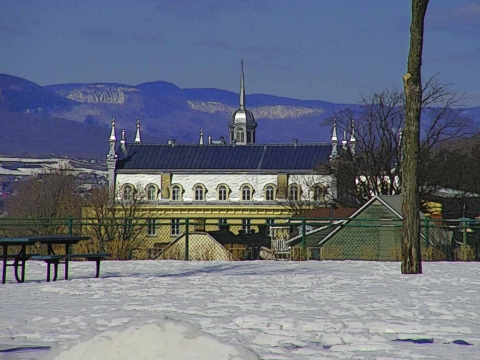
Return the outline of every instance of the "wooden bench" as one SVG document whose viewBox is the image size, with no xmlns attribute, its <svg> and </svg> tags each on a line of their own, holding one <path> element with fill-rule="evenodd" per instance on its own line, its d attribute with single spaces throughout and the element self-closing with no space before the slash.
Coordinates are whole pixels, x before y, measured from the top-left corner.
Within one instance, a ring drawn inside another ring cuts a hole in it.
<svg viewBox="0 0 480 360">
<path fill-rule="evenodd" d="M 68 266 L 69 260 L 76 258 L 83 258 L 89 261 L 96 261 L 96 273 L 95 277 L 98 278 L 100 274 L 100 262 L 112 254 L 106 253 L 88 253 L 86 254 L 78 254 L 56 255 L 34 255 L 29 258 L 33 260 L 44 261 L 47 265 L 47 270 L 46 274 L 47 278 L 47 282 L 50 282 L 51 274 L 51 264 L 54 268 L 54 271 L 52 281 L 56 281 L 58 273 L 58 265 L 62 259 L 64 262 L 64 276 L 65 280 L 68 280 Z"/>
</svg>

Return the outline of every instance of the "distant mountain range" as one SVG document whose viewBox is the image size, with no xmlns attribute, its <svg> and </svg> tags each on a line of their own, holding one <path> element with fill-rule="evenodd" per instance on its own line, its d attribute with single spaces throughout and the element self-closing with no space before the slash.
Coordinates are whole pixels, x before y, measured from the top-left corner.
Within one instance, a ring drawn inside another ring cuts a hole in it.
<svg viewBox="0 0 480 360">
<path fill-rule="evenodd" d="M 136 86 L 110 83 L 76 84 L 62 84 L 43 87 L 24 79 L 4 74 L 0 76 L 0 121 L 3 125 L 0 134 L 0 153 L 11 155 L 42 155 L 49 153 L 74 157 L 90 157 L 103 158 L 108 150 L 107 142 L 111 118 L 116 117 L 118 129 L 126 129 L 128 142 L 133 140 L 136 119 L 141 119 L 143 142 L 164 142 L 173 137 L 177 143 L 198 143 L 200 127 L 215 139 L 228 134 L 227 126 L 231 113 L 238 108 L 239 94 L 217 89 L 182 89 L 171 83 L 161 81 L 144 83 Z M 300 142 L 329 141 L 330 129 L 318 125 L 333 112 L 348 107 L 358 110 L 359 104 L 336 104 L 317 100 L 307 101 L 261 94 L 247 95 L 247 106 L 254 114 L 258 122 L 257 143 L 291 142 L 296 137 Z M 467 109 L 469 115 L 480 119 L 480 107 Z"/>
</svg>

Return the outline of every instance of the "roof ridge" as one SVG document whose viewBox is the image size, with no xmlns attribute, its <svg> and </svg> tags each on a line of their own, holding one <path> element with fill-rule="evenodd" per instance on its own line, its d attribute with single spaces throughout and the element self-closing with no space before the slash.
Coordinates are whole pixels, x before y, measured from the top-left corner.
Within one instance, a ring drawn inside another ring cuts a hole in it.
<svg viewBox="0 0 480 360">
<path fill-rule="evenodd" d="M 317 143 L 297 143 L 296 145 L 292 143 L 281 143 L 259 144 L 236 145 L 230 144 L 209 144 L 205 145 L 195 144 L 176 144 L 172 146 L 172 144 L 162 143 L 128 143 L 125 145 L 144 146 L 160 146 L 177 147 L 181 146 L 186 147 L 210 147 L 214 146 L 216 147 L 220 146 L 227 147 L 280 147 L 297 147 L 320 146 L 330 146 L 330 144 L 326 142 L 319 142 Z"/>
</svg>

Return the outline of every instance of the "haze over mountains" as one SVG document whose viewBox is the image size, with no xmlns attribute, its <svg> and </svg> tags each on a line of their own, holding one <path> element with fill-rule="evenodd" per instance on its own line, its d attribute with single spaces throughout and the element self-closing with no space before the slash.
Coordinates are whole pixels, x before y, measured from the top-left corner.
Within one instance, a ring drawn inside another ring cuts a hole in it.
<svg viewBox="0 0 480 360">
<path fill-rule="evenodd" d="M 49 153 L 74 157 L 78 156 L 103 158 L 107 151 L 107 142 L 111 118 L 116 117 L 118 129 L 127 129 L 127 141 L 133 141 L 136 119 L 141 119 L 143 142 L 164 142 L 174 137 L 178 143 L 198 143 L 200 127 L 215 139 L 228 134 L 227 126 L 231 113 L 238 108 L 239 95 L 232 92 L 216 89 L 182 89 L 171 83 L 161 81 L 145 83 L 135 86 L 109 83 L 49 85 L 43 87 L 24 79 L 4 74 L 0 76 L 0 120 L 2 127 L 0 134 L 0 150 L 1 154 L 40 156 Z M 300 142 L 329 141 L 331 129 L 319 126 L 323 119 L 331 116 L 333 112 L 347 107 L 360 108 L 354 104 L 335 104 L 316 100 L 306 101 L 261 94 L 249 94 L 247 98 L 247 106 L 254 114 L 258 122 L 257 143 L 290 142 L 296 137 Z M 468 109 L 468 115 L 478 117 L 480 111 L 480 107 Z"/>
</svg>

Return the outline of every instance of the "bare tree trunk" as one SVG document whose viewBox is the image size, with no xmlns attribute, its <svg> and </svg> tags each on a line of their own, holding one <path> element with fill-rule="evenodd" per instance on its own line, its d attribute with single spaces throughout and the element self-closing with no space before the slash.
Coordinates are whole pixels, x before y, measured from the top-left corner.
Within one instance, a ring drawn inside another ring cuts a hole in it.
<svg viewBox="0 0 480 360">
<path fill-rule="evenodd" d="M 424 20 L 429 0 L 412 0 L 412 17 L 410 31 L 410 47 L 408 59 L 407 73 L 403 78 L 406 102 L 404 141 L 404 158 L 402 166 L 403 220 L 402 249 L 402 261 L 401 270 L 403 274 L 422 274 L 420 238 L 420 220 L 419 216 L 420 206 L 418 175 L 419 170 L 420 132 L 420 120 L 422 104 L 422 91 L 421 72 L 424 28 Z"/>
</svg>

